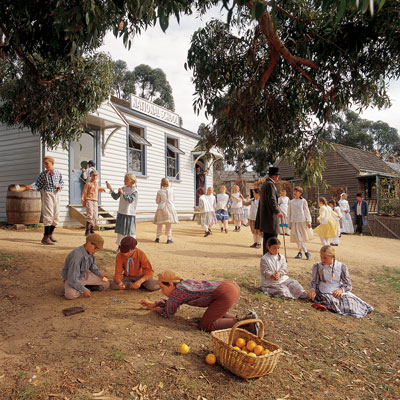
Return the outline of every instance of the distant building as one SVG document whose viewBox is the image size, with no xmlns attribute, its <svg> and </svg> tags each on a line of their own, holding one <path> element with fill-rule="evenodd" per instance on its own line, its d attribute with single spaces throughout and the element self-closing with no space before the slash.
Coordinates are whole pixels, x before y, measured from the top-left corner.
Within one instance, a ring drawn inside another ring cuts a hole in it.
<svg viewBox="0 0 400 400">
<path fill-rule="evenodd" d="M 341 192 L 346 192 L 350 204 L 355 201 L 357 192 L 361 192 L 365 198 L 369 203 L 371 212 L 375 212 L 379 211 L 379 196 L 377 196 L 377 189 L 381 180 L 388 178 L 398 177 L 393 169 L 384 161 L 377 156 L 375 152 L 370 152 L 338 144 L 335 144 L 335 150 L 331 151 L 326 154 L 325 163 L 326 167 L 323 173 L 323 179 L 331 187 L 325 191 L 320 187 L 313 185 L 306 189 L 305 196 L 311 203 L 316 204 L 318 196 L 324 196 L 328 198 L 335 197 L 337 201 Z M 284 161 L 280 161 L 276 164 L 280 169 L 280 179 L 291 182 L 294 186 L 301 183 L 300 179 L 295 173 L 293 167 Z"/>
<path fill-rule="evenodd" d="M 226 186 L 228 192 L 232 194 L 232 187 L 239 182 L 241 178 L 242 182 L 239 186 L 240 186 L 243 193 L 241 194 L 245 195 L 250 194 L 250 190 L 254 188 L 254 183 L 260 179 L 259 175 L 253 171 L 243 173 L 240 179 L 238 174 L 234 171 L 214 171 L 214 180 L 217 186 L 224 185 Z"/>
</svg>

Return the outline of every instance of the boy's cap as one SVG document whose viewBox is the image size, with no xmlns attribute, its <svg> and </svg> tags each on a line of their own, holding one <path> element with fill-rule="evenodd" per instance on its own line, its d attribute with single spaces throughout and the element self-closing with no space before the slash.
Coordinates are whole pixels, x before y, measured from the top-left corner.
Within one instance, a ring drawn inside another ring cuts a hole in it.
<svg viewBox="0 0 400 400">
<path fill-rule="evenodd" d="M 163 272 L 158 274 L 158 278 L 157 282 L 179 282 L 183 279 L 173 271 L 171 270 L 167 270 Z"/>
<path fill-rule="evenodd" d="M 98 176 L 98 174 L 97 170 L 92 170 L 90 173 L 90 175 L 94 175 Z"/>
<path fill-rule="evenodd" d="M 88 163 L 90 165 L 96 166 L 96 165 L 95 161 L 91 160 L 89 160 Z"/>
<path fill-rule="evenodd" d="M 135 249 L 137 245 L 137 240 L 131 236 L 126 236 L 121 240 L 120 247 L 120 252 L 125 253 L 132 249 Z"/>
<path fill-rule="evenodd" d="M 103 250 L 104 240 L 99 234 L 95 233 L 94 233 L 92 234 L 91 234 L 86 237 L 86 243 L 89 242 L 93 243 L 98 249 Z"/>
</svg>

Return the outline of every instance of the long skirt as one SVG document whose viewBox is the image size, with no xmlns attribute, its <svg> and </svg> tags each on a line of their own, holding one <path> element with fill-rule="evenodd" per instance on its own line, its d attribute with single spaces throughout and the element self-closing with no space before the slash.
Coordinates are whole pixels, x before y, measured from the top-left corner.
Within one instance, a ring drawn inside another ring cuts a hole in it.
<svg viewBox="0 0 400 400">
<path fill-rule="evenodd" d="M 214 211 L 210 211 L 208 212 L 204 212 L 200 214 L 200 219 L 198 222 L 199 224 L 208 226 L 216 224 L 217 220 L 216 222 L 215 212 Z"/>
<path fill-rule="evenodd" d="M 306 293 L 304 289 L 300 283 L 296 279 L 288 278 L 287 280 L 281 283 L 278 283 L 266 286 L 261 286 L 260 288 L 263 293 L 267 294 L 272 297 L 280 297 L 288 299 L 306 298 Z"/>
<path fill-rule="evenodd" d="M 325 306 L 330 310 L 342 315 L 349 315 L 353 316 L 357 318 L 361 318 L 373 311 L 373 307 L 355 295 L 350 292 L 344 293 L 341 298 L 336 298 L 331 294 L 323 294 L 318 291 L 314 301 Z"/>
<path fill-rule="evenodd" d="M 331 238 L 336 236 L 337 232 L 336 222 L 333 217 L 329 217 L 328 219 L 328 223 L 326 224 L 321 224 L 314 229 L 314 232 L 321 238 Z"/>
<path fill-rule="evenodd" d="M 232 208 L 230 209 L 231 215 L 233 220 L 238 221 L 242 221 L 244 218 L 243 208 L 241 207 L 239 208 Z"/>
<path fill-rule="evenodd" d="M 303 222 L 297 222 L 291 223 L 291 229 L 290 242 L 293 243 L 305 242 L 311 240 L 313 237 L 313 230 L 307 226 L 307 222 L 305 221 Z"/>
<path fill-rule="evenodd" d="M 341 221 L 341 232 L 343 233 L 352 234 L 354 233 L 354 229 L 351 216 L 350 213 L 343 213 L 343 218 Z"/>
</svg>

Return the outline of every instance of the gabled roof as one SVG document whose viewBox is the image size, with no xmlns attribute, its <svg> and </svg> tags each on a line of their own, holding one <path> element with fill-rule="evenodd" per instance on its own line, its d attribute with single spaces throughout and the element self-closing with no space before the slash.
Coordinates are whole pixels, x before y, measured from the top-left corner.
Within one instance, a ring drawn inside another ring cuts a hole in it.
<svg viewBox="0 0 400 400">
<path fill-rule="evenodd" d="M 374 153 L 356 148 L 346 146 L 339 144 L 335 144 L 336 150 L 340 155 L 356 169 L 360 172 L 367 173 L 381 173 L 392 174 L 393 170 L 388 166 L 386 162 L 381 159 Z"/>
</svg>

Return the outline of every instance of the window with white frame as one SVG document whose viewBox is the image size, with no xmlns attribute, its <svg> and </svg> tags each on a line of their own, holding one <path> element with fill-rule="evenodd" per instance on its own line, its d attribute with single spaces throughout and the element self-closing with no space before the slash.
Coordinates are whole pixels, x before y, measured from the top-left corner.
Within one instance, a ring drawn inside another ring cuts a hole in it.
<svg viewBox="0 0 400 400">
<path fill-rule="evenodd" d="M 179 147 L 179 142 L 177 138 L 169 137 L 167 135 L 166 142 L 166 175 L 171 178 L 180 179 L 178 174 L 179 170 L 179 156 L 185 154 Z"/>
<path fill-rule="evenodd" d="M 129 126 L 128 147 L 128 170 L 134 172 L 138 174 L 145 175 L 146 173 L 145 159 L 145 155 L 146 146 L 152 146 L 145 138 L 144 132 L 144 128 L 139 127 L 131 125 Z"/>
</svg>

